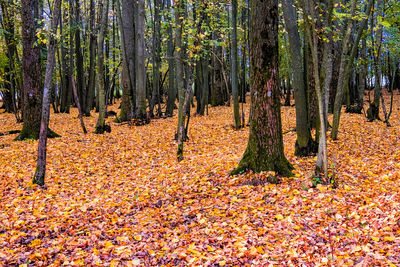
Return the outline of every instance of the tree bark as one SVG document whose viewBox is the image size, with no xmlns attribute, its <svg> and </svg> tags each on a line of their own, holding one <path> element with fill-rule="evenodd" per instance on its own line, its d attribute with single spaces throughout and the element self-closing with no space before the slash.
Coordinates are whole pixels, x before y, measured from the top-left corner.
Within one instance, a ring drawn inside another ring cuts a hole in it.
<svg viewBox="0 0 400 267">
<path fill-rule="evenodd" d="M 101 15 L 100 24 L 100 29 L 98 35 L 98 47 L 97 76 L 97 82 L 99 110 L 98 118 L 95 133 L 98 134 L 102 134 L 106 131 L 110 131 L 110 127 L 105 125 L 105 118 L 106 114 L 105 103 L 105 91 L 104 68 L 104 37 L 106 29 L 106 24 L 108 13 L 107 6 L 108 0 L 104 0 L 99 2 L 99 11 Z"/>
<path fill-rule="evenodd" d="M 184 102 L 185 98 L 185 91 L 183 79 L 183 59 L 184 55 L 182 47 L 182 11 L 184 7 L 184 0 L 177 0 L 175 8 L 175 21 L 176 25 L 175 30 L 176 55 L 175 60 L 177 84 L 179 103 L 178 116 L 178 122 L 177 139 L 178 143 L 177 156 L 178 161 L 183 160 L 183 148 L 185 128 L 184 122 L 185 122 Z"/>
<path fill-rule="evenodd" d="M 38 26 L 37 21 L 39 17 L 39 4 L 38 0 L 21 0 L 22 32 L 22 42 L 23 50 L 22 61 L 23 83 L 23 96 L 24 100 L 23 107 L 23 119 L 24 121 L 22 130 L 16 140 L 33 139 L 38 139 L 39 135 L 41 120 L 42 97 L 43 95 L 41 77 L 42 79 L 40 55 L 40 47 L 34 44 L 37 42 L 36 31 Z"/>
<path fill-rule="evenodd" d="M 144 37 L 145 17 L 145 4 L 144 0 L 139 0 L 137 3 L 136 38 L 137 45 L 136 48 L 136 106 L 135 119 L 142 122 L 148 123 L 147 115 L 146 110 L 146 88 L 145 53 L 145 41 Z"/>
<path fill-rule="evenodd" d="M 36 170 L 33 179 L 33 183 L 43 186 L 45 182 L 46 159 L 47 149 L 47 139 L 48 129 L 50 114 L 50 89 L 52 85 L 52 75 L 55 63 L 55 54 L 57 42 L 54 37 L 57 32 L 57 28 L 59 20 L 61 8 L 61 0 L 55 0 L 54 4 L 53 17 L 51 23 L 51 32 L 49 38 L 47 53 L 47 61 L 43 94 L 43 101 L 41 117 L 40 130 L 39 140 L 38 147 L 38 156 Z"/>
<path fill-rule="evenodd" d="M 231 71 L 232 91 L 233 109 L 234 121 L 234 125 L 235 129 L 241 128 L 241 123 L 239 111 L 238 86 L 238 76 L 237 67 L 238 63 L 237 40 L 237 0 L 232 0 L 232 38 Z"/>
<path fill-rule="evenodd" d="M 96 50 L 96 46 L 97 42 L 95 32 L 95 7 L 94 0 L 90 0 L 90 20 L 89 25 L 90 29 L 89 58 L 89 68 L 88 72 L 89 74 L 88 79 L 88 83 L 86 91 L 87 91 L 87 96 L 85 108 L 85 114 L 86 116 L 90 116 L 90 112 L 93 107 L 93 103 L 95 95 L 95 70 Z"/>
<path fill-rule="evenodd" d="M 353 26 L 353 18 L 356 12 L 356 8 L 357 0 L 352 0 L 351 7 L 351 18 L 347 22 L 347 27 L 343 37 L 343 41 L 339 72 L 338 85 L 334 105 L 333 122 L 331 134 L 331 138 L 335 140 L 337 139 L 340 119 L 340 117 L 344 94 L 345 70 L 347 64 L 348 56 L 350 45 L 350 41 L 351 33 Z"/>
<path fill-rule="evenodd" d="M 300 156 L 308 156 L 311 154 L 316 152 L 316 145 L 312 138 L 309 123 L 307 106 L 306 87 L 304 77 L 303 61 L 301 55 L 301 42 L 297 22 L 296 11 L 293 0 L 283 1 L 283 11 L 285 22 L 285 27 L 288 33 L 289 41 L 289 48 L 291 60 L 291 66 L 293 70 L 295 107 L 296 111 L 296 129 L 297 139 L 295 145 L 295 155 Z"/>
<path fill-rule="evenodd" d="M 158 107 L 157 112 L 157 116 L 161 116 L 162 114 L 161 108 L 160 89 L 160 54 L 161 50 L 160 43 L 161 32 L 160 17 L 160 10 L 161 4 L 160 0 L 154 0 L 154 26 L 153 31 L 154 29 L 153 36 L 153 87 L 151 99 L 150 104 L 150 116 L 154 116 L 153 111 L 156 103 Z"/>
<path fill-rule="evenodd" d="M 173 35 L 171 23 L 171 15 L 168 13 L 171 12 L 171 5 L 170 1 L 166 1 L 167 3 L 167 17 L 166 19 L 168 23 L 168 27 L 167 31 L 168 35 L 167 52 L 169 72 L 168 81 L 169 79 L 168 94 L 167 104 L 166 111 L 166 116 L 170 117 L 173 116 L 173 113 L 175 105 L 176 96 L 177 92 L 176 93 L 175 79 L 175 75 L 174 54 L 174 50 Z"/>
<path fill-rule="evenodd" d="M 238 174 L 244 171 L 251 170 L 255 172 L 268 171 L 274 171 L 283 176 L 292 176 L 291 171 L 293 168 L 284 155 L 283 138 L 281 124 L 280 101 L 280 93 L 278 75 L 278 6 L 278 0 L 251 0 L 250 19 L 251 19 L 250 34 L 250 59 L 251 103 L 250 133 L 247 147 L 242 159 L 237 167 L 231 174 Z"/>
</svg>

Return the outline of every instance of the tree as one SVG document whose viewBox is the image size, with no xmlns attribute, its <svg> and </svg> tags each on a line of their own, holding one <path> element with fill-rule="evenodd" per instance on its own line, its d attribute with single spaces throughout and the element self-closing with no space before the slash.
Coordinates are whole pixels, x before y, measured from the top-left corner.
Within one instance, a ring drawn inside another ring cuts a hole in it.
<svg viewBox="0 0 400 267">
<path fill-rule="evenodd" d="M 128 121 L 133 118 L 136 105 L 135 94 L 136 90 L 135 79 L 135 41 L 135 5 L 133 0 L 127 0 L 122 2 L 122 13 L 120 6 L 120 1 L 116 0 L 116 9 L 120 27 L 120 33 L 122 56 L 123 65 L 122 72 L 122 90 L 123 88 L 121 107 L 120 113 L 117 120 L 120 122 Z"/>
<path fill-rule="evenodd" d="M 55 63 L 55 52 L 57 44 L 57 40 L 55 38 L 56 34 L 61 11 L 61 0 L 55 0 L 54 4 L 53 17 L 51 23 L 51 30 L 49 38 L 48 47 L 47 62 L 45 76 L 45 80 L 43 94 L 43 101 L 41 117 L 40 132 L 38 148 L 38 154 L 37 165 L 35 173 L 33 179 L 33 183 L 43 186 L 45 182 L 46 158 L 47 150 L 47 136 L 50 114 L 50 89 L 52 85 L 52 76 Z"/>
<path fill-rule="evenodd" d="M 137 3 L 136 14 L 137 12 L 136 21 L 136 44 L 137 42 L 136 51 L 136 106 L 135 119 L 142 122 L 148 123 L 147 115 L 146 110 L 146 79 L 145 58 L 146 60 L 145 51 L 145 35 L 144 37 L 145 29 L 145 0 L 138 0 Z"/>
<path fill-rule="evenodd" d="M 85 108 L 85 115 L 90 117 L 90 112 L 93 107 L 93 102 L 95 94 L 95 68 L 96 46 L 97 42 L 95 32 L 95 12 L 96 8 L 95 7 L 94 0 L 90 0 L 90 15 L 89 23 L 90 27 L 89 38 L 89 58 L 88 83 L 86 91 L 87 92 L 87 96 Z"/>
<path fill-rule="evenodd" d="M 316 145 L 311 136 L 310 125 L 308 116 L 307 105 L 306 89 L 304 77 L 303 61 L 301 55 L 301 42 L 297 23 L 296 12 L 293 0 L 289 0 L 287 1 L 283 1 L 283 11 L 285 22 L 285 27 L 288 33 L 289 41 L 289 48 L 292 65 L 294 82 L 294 93 L 296 113 L 296 128 L 297 138 L 295 146 L 295 155 L 302 156 L 307 156 L 315 152 L 316 148 Z"/>
<path fill-rule="evenodd" d="M 174 109 L 175 105 L 176 95 L 175 76 L 174 53 L 173 33 L 172 29 L 171 20 L 172 22 L 171 13 L 171 5 L 170 1 L 165 1 L 167 2 L 166 6 L 167 8 L 166 21 L 168 22 L 168 26 L 167 30 L 168 38 L 167 49 L 168 65 L 169 71 L 168 76 L 169 74 L 168 81 L 169 79 L 168 94 L 166 112 L 166 116 L 171 117 L 173 114 Z"/>
<path fill-rule="evenodd" d="M 160 16 L 161 0 L 154 0 L 154 16 L 153 39 L 153 88 L 152 95 L 150 101 L 150 116 L 154 116 L 153 111 L 155 104 L 158 104 L 157 117 L 162 115 L 161 105 L 160 92 L 160 54 L 161 46 L 160 48 L 161 28 L 161 18 Z"/>
<path fill-rule="evenodd" d="M 42 101 L 43 94 L 42 87 L 42 79 L 40 53 L 40 47 L 37 43 L 36 29 L 38 28 L 39 8 L 39 4 L 38 0 L 21 0 L 22 34 L 23 55 L 22 58 L 23 86 L 23 97 L 24 101 L 23 106 L 23 127 L 19 135 L 15 140 L 38 139 L 40 130 Z M 58 135 L 53 132 L 54 131 L 48 130 L 49 137 L 55 137 Z"/>
<path fill-rule="evenodd" d="M 315 90 L 317 99 L 319 120 L 320 133 L 318 151 L 315 172 L 317 176 L 323 169 L 325 176 L 325 182 L 328 182 L 328 175 L 327 170 L 328 170 L 327 147 L 326 135 L 328 111 L 329 87 L 331 83 L 332 73 L 332 46 L 331 48 L 332 39 L 330 35 L 325 36 L 326 41 L 323 44 L 322 58 L 321 71 L 319 68 L 320 56 L 318 52 L 318 39 L 316 27 L 316 20 L 323 18 L 321 25 L 326 28 L 330 28 L 332 20 L 333 0 L 329 0 L 327 6 L 328 9 L 317 15 L 314 8 L 314 4 L 312 0 L 308 0 L 304 2 L 305 17 L 307 18 L 306 23 L 306 29 L 309 33 L 310 38 L 308 39 L 311 50 L 312 63 L 315 85 Z"/>
<path fill-rule="evenodd" d="M 237 129 L 241 128 L 241 124 L 239 110 L 238 87 L 238 76 L 237 67 L 238 63 L 237 40 L 237 0 L 232 0 L 232 41 L 231 68 L 232 90 L 233 105 L 234 121 L 234 127 Z"/>
<path fill-rule="evenodd" d="M 255 172 L 268 171 L 275 171 L 279 174 L 285 176 L 292 176 L 291 171 L 293 168 L 284 155 L 283 140 L 281 124 L 280 101 L 280 93 L 278 77 L 278 0 L 251 0 L 250 19 L 251 19 L 250 30 L 250 70 L 251 104 L 250 133 L 247 147 L 241 160 L 238 166 L 231 174 L 238 174 L 244 171 L 251 170 Z"/>
<path fill-rule="evenodd" d="M 98 50 L 97 73 L 97 85 L 99 101 L 99 113 L 95 133 L 102 134 L 106 131 L 110 132 L 110 126 L 105 125 L 106 108 L 105 103 L 105 91 L 104 68 L 104 52 L 103 48 L 104 44 L 104 37 L 106 29 L 106 24 L 108 13 L 107 7 L 108 5 L 108 0 L 104 0 L 99 2 L 99 11 L 101 16 L 100 23 L 100 29 L 98 35 Z"/>
</svg>

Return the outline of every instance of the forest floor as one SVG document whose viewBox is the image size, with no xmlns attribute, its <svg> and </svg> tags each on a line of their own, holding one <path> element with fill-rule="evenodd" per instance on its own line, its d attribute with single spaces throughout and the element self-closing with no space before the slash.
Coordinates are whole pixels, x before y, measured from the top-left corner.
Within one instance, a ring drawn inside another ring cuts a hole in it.
<svg viewBox="0 0 400 267">
<path fill-rule="evenodd" d="M 232 177 L 228 174 L 238 163 L 246 147 L 249 127 L 236 131 L 232 127 L 232 107 L 209 108 L 209 116 L 193 116 L 190 121 L 189 140 L 184 146 L 184 161 L 178 163 L 176 159 L 176 143 L 173 138 L 176 130 L 176 117 L 153 120 L 146 126 L 110 123 L 113 132 L 102 135 L 93 135 L 97 114 L 85 119 L 89 134 L 83 135 L 75 108 L 71 114 L 51 114 L 51 128 L 63 137 L 49 140 L 46 185 L 44 189 L 32 185 L 31 180 L 36 165 L 37 141 L 13 142 L 16 134 L 0 136 L 0 265 L 99 265 L 103 266 L 162 265 L 212 265 L 219 266 L 246 265 L 327 265 L 342 266 L 360 264 L 359 266 L 400 266 L 400 98 L 396 91 L 390 129 L 382 121 L 368 122 L 363 115 L 343 113 L 338 141 L 328 141 L 330 171 L 334 173 L 339 187 L 323 186 L 310 189 L 310 178 L 316 161 L 315 157 L 301 158 L 293 156 L 296 131 L 284 134 L 285 154 L 295 168 L 295 177 L 281 179 L 282 183 L 277 185 L 267 184 L 257 186 L 243 185 L 247 181 L 255 178 L 263 180 L 267 174 L 246 174 Z M 295 128 L 295 107 L 282 107 L 283 132 Z M 0 114 L 1 132 L 20 129 L 12 114 Z M 118 104 L 108 108 L 116 111 Z M 249 105 L 245 104 L 247 119 Z"/>
</svg>

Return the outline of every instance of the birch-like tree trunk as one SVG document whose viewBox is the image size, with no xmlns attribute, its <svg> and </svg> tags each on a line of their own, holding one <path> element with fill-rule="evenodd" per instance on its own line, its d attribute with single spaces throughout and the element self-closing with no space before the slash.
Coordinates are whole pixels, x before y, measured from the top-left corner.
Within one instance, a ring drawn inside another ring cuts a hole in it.
<svg viewBox="0 0 400 267">
<path fill-rule="evenodd" d="M 33 183 L 43 186 L 45 183 L 46 159 L 47 151 L 47 139 L 48 129 L 50 114 L 50 92 L 52 84 L 52 76 L 55 63 L 55 54 L 57 43 L 55 36 L 57 32 L 57 28 L 60 16 L 61 8 L 61 0 L 55 0 L 54 4 L 53 17 L 51 21 L 51 30 L 48 43 L 47 52 L 47 62 L 45 76 L 45 80 L 43 94 L 43 98 L 41 118 L 39 139 L 38 148 L 38 156 L 36 170 L 33 179 Z"/>
</svg>

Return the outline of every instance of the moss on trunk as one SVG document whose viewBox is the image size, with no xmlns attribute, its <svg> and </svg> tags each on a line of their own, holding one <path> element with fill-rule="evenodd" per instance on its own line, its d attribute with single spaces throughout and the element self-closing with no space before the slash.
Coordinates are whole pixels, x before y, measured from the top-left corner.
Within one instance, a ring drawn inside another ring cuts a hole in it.
<svg viewBox="0 0 400 267">
<path fill-rule="evenodd" d="M 20 133 L 14 140 L 15 141 L 34 140 L 38 140 L 39 138 L 39 134 L 40 128 L 36 128 L 30 127 L 24 124 L 24 125 Z M 60 137 L 62 136 L 58 134 L 49 128 L 47 132 L 47 138 L 53 138 Z"/>
<path fill-rule="evenodd" d="M 313 155 L 318 152 L 318 144 L 310 137 L 308 138 L 308 142 L 306 146 L 300 146 L 298 140 L 296 140 L 295 146 L 295 150 L 294 154 L 295 156 L 304 157 L 308 156 Z"/>
<path fill-rule="evenodd" d="M 250 132 L 247 148 L 237 168 L 231 172 L 231 175 L 239 174 L 246 171 L 251 170 L 255 172 L 268 171 L 274 171 L 283 176 L 293 176 L 292 172 L 293 166 L 289 163 L 284 154 L 280 104 L 280 100 L 278 56 L 278 10 L 277 1 L 271 0 L 266 1 L 254 0 L 251 4 L 250 56 L 251 105 Z"/>
<path fill-rule="evenodd" d="M 295 169 L 293 167 L 286 158 L 283 153 L 278 153 L 274 156 L 271 156 L 271 152 L 266 149 L 261 148 L 256 144 L 256 140 L 252 140 L 250 139 L 246 150 L 244 153 L 243 157 L 238 166 L 238 167 L 231 172 L 231 175 L 236 175 L 250 170 L 257 173 L 263 171 L 274 171 L 280 175 L 286 177 L 290 177 L 294 175 L 291 170 Z"/>
</svg>

